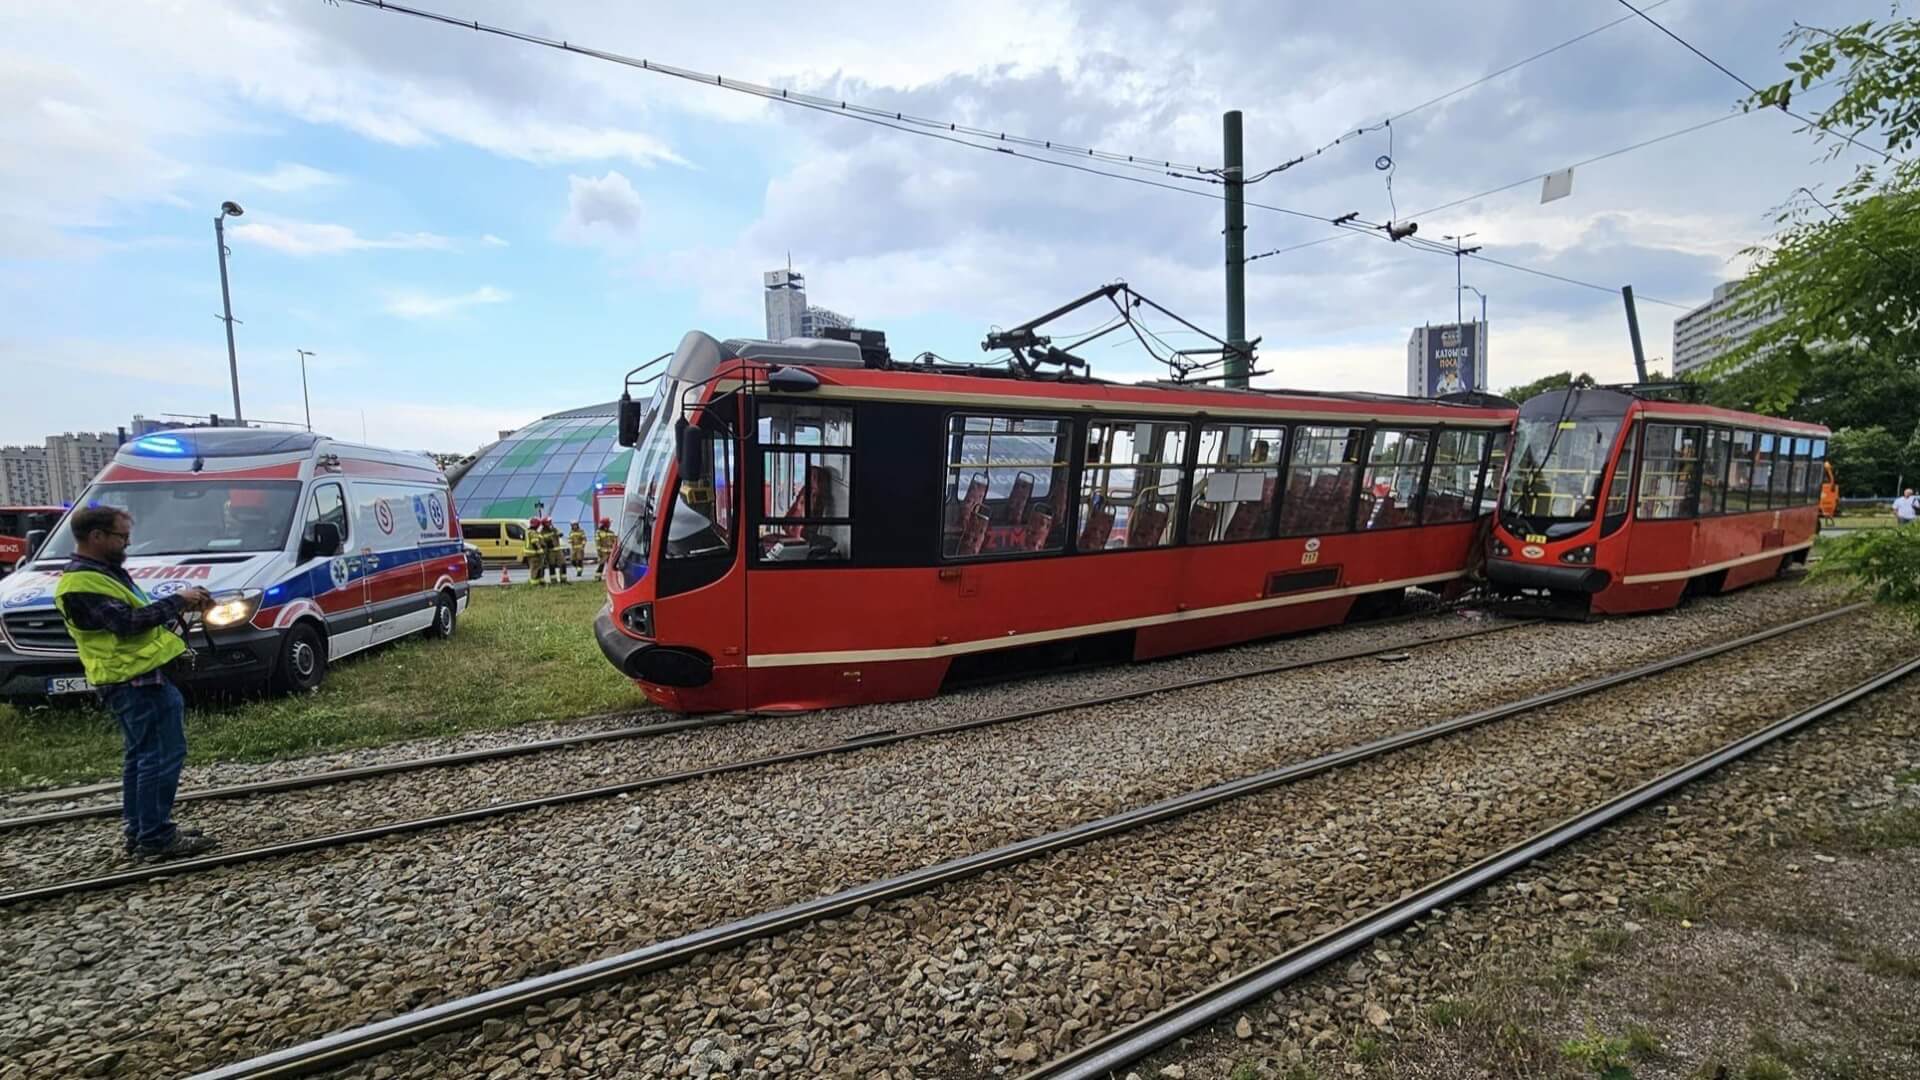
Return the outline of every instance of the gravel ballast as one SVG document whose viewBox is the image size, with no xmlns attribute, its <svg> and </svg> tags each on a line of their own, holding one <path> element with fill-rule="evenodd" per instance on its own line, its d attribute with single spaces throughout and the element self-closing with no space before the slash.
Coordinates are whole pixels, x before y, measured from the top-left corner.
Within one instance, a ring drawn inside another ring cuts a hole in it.
<svg viewBox="0 0 1920 1080">
<path fill-rule="evenodd" d="M 1788 587 L 1753 591 L 1663 617 L 1496 635 L 1421 652 L 1399 665 L 1365 661 L 1098 710 L 1083 710 L 1022 725 L 696 784 L 625 802 L 541 812 L 501 824 L 398 839 L 342 856 L 309 856 L 112 894 L 42 904 L 0 915 L 0 990 L 13 1002 L 67 1002 L 67 1007 L 0 1013 L 0 1054 L 32 1070 L 60 1071 L 105 1044 L 122 1051 L 120 1069 L 205 1065 L 948 857 L 1492 702 L 1791 618 L 1831 602 L 1831 593 Z M 855 732 L 884 727 L 895 706 L 846 717 Z M 1858 642 L 1865 631 L 1832 629 L 1806 633 Z"/>
</svg>

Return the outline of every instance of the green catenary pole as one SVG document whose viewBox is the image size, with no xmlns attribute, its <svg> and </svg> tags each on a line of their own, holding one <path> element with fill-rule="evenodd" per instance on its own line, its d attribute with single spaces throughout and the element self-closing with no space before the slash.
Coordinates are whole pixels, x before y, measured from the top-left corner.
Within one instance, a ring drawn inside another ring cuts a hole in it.
<svg viewBox="0 0 1920 1080">
<path fill-rule="evenodd" d="M 1248 386 L 1250 367 L 1245 325 L 1245 246 L 1242 120 L 1241 111 L 1233 110 L 1223 114 L 1225 210 L 1226 333 L 1229 349 L 1224 366 L 1224 381 L 1227 386 L 1242 387 Z"/>
</svg>

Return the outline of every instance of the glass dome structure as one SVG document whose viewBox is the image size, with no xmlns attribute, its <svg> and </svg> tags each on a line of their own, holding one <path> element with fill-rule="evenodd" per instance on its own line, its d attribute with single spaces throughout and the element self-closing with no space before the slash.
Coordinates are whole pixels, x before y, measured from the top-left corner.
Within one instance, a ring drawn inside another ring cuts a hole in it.
<svg viewBox="0 0 1920 1080">
<path fill-rule="evenodd" d="M 617 403 L 611 402 L 544 416 L 482 450 L 470 465 L 454 479 L 453 498 L 462 519 L 498 518 L 525 519 L 540 513 L 553 519 L 562 529 L 577 520 L 590 535 L 593 531 L 593 495 L 598 485 L 624 482 L 632 452 L 616 443 Z"/>
</svg>

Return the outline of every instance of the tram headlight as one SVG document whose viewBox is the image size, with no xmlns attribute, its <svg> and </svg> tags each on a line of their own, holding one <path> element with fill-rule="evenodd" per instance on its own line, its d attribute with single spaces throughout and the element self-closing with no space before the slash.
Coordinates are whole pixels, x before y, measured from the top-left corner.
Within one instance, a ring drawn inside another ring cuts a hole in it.
<svg viewBox="0 0 1920 1080">
<path fill-rule="evenodd" d="M 638 636 L 649 638 L 654 636 L 653 604 L 649 603 L 640 603 L 625 608 L 622 613 L 622 621 L 628 630 Z"/>
<path fill-rule="evenodd" d="M 1496 536 L 1491 541 L 1491 551 L 1494 556 L 1499 557 L 1508 557 L 1512 554 L 1510 548 Z"/>
<path fill-rule="evenodd" d="M 1560 560 L 1565 563 L 1577 565 L 1590 565 L 1594 562 L 1595 554 L 1595 545 L 1589 544 L 1565 552 L 1560 556 Z"/>
</svg>

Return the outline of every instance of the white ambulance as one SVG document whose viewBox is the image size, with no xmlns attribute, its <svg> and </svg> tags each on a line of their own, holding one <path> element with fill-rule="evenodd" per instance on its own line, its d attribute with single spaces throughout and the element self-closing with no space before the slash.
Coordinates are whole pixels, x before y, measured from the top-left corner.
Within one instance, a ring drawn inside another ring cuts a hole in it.
<svg viewBox="0 0 1920 1080">
<path fill-rule="evenodd" d="M 330 663 L 367 647 L 420 631 L 450 637 L 468 600 L 468 570 L 447 482 L 430 457 L 340 442 L 307 432 L 211 428 L 154 432 L 124 444 L 75 505 L 115 506 L 131 513 L 135 526 L 125 565 L 134 582 L 155 598 L 200 585 L 219 601 L 186 635 L 196 655 L 190 669 L 178 669 L 183 682 L 242 687 L 264 683 L 289 691 L 318 687 Z M 53 604 L 54 586 L 75 547 L 65 517 L 48 534 L 28 537 L 33 552 L 0 585 L 0 696 L 45 695 L 88 691 L 74 647 Z"/>
</svg>

